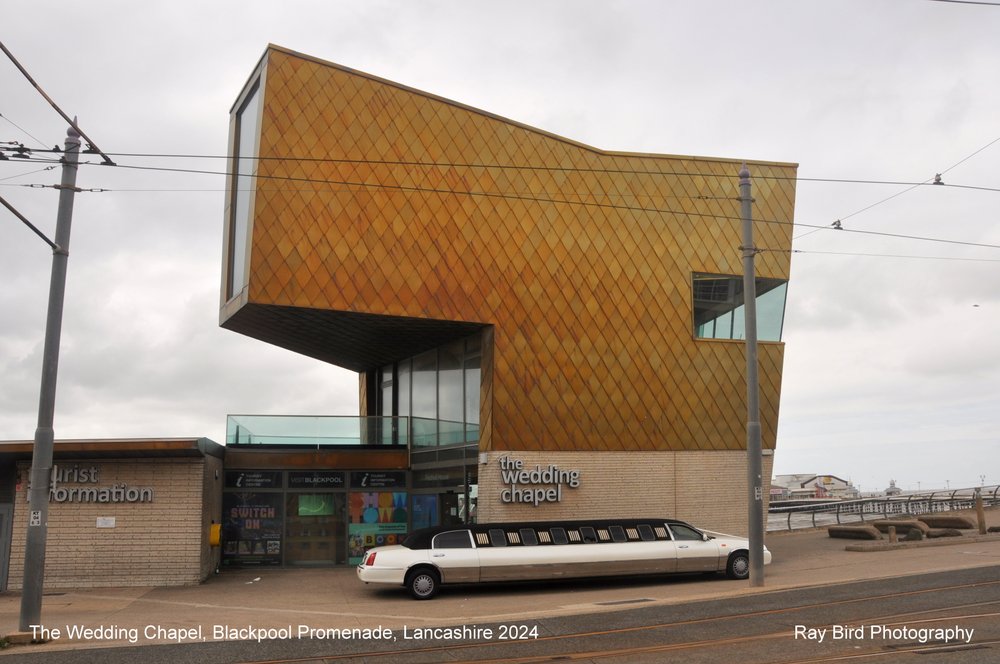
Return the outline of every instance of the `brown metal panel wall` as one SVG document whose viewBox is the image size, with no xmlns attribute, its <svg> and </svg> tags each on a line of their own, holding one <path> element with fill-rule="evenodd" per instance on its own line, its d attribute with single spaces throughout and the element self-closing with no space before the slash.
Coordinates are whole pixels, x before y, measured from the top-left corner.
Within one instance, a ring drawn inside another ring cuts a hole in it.
<svg viewBox="0 0 1000 664">
<path fill-rule="evenodd" d="M 745 354 L 742 343 L 693 340 L 691 272 L 741 274 L 737 160 L 604 152 L 418 91 L 273 47 L 267 53 L 267 71 L 249 291 L 249 303 L 492 324 L 494 331 L 490 401 L 493 410 L 483 413 L 486 450 L 731 450 L 745 447 Z M 753 174 L 757 246 L 773 250 L 758 255 L 759 276 L 788 278 L 796 166 L 791 164 L 748 162 Z M 775 442 L 783 344 L 760 344 L 763 445 L 772 448 Z"/>
</svg>

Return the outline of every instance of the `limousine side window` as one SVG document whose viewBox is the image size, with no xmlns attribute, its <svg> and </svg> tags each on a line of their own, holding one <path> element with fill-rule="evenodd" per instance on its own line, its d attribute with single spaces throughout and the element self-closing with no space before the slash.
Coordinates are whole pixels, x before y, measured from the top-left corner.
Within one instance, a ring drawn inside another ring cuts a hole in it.
<svg viewBox="0 0 1000 664">
<path fill-rule="evenodd" d="M 473 548 L 469 531 L 464 530 L 452 531 L 438 534 L 432 539 L 432 549 L 439 549 Z"/>
<path fill-rule="evenodd" d="M 503 530 L 498 528 L 489 530 L 489 536 L 491 545 L 495 547 L 500 547 L 507 546 L 507 539 Z"/>
<path fill-rule="evenodd" d="M 598 542 L 598 538 L 594 528 L 589 526 L 584 526 L 579 529 L 584 543 L 594 543 Z"/>
<path fill-rule="evenodd" d="M 671 524 L 670 528 L 676 540 L 702 540 L 703 538 L 700 533 L 689 527 L 677 524 Z"/>
<path fill-rule="evenodd" d="M 538 544 L 538 540 L 535 531 L 529 528 L 524 528 L 519 531 L 522 544 L 528 546 L 534 546 Z"/>
<path fill-rule="evenodd" d="M 550 530 L 551 537 L 554 544 L 561 545 L 568 544 L 569 540 L 565 529 L 560 527 L 555 527 Z"/>
<path fill-rule="evenodd" d="M 615 542 L 624 542 L 628 539 L 622 526 L 614 525 L 609 528 L 611 539 Z"/>
<path fill-rule="evenodd" d="M 642 541 L 655 541 L 656 537 L 651 526 L 644 524 L 638 526 L 638 532 L 640 537 Z"/>
</svg>

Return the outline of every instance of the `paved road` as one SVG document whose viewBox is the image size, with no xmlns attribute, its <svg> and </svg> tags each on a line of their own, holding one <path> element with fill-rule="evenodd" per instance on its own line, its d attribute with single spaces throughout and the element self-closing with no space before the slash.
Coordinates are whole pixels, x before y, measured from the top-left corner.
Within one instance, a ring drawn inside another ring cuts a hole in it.
<svg viewBox="0 0 1000 664">
<path fill-rule="evenodd" d="M 931 655 L 921 661 L 940 661 L 946 652 L 948 664 L 1000 662 L 1000 566 L 986 567 L 782 591 L 673 605 L 644 606 L 643 596 L 623 601 L 636 604 L 631 610 L 543 618 L 499 624 L 465 625 L 467 629 L 492 630 L 491 638 L 447 639 L 448 633 L 420 634 L 413 629 L 392 631 L 392 640 L 326 640 L 310 638 L 256 642 L 238 641 L 176 645 L 156 645 L 16 654 L 16 660 L 28 664 L 124 663 L 263 662 L 338 663 L 509 662 L 590 661 L 642 663 L 682 661 L 686 664 L 733 661 L 749 664 L 836 662 L 855 657 L 886 663 L 913 661 L 914 654 Z M 483 589 L 487 594 L 520 592 L 512 589 Z M 668 582 L 682 585 L 690 581 L 680 579 Z"/>
</svg>

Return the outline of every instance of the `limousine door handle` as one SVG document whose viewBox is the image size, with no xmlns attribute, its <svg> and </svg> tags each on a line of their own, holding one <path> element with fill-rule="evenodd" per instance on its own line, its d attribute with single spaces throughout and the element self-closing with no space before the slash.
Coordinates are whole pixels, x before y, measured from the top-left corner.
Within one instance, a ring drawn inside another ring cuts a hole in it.
<svg viewBox="0 0 1000 664">
<path fill-rule="evenodd" d="M 439 557 L 445 557 L 445 554 L 443 553 L 435 553 L 437 554 L 432 554 L 432 557 L 438 558 Z"/>
<path fill-rule="evenodd" d="M 678 548 L 680 548 L 684 549 L 689 548 L 689 545 L 679 545 Z"/>
</svg>

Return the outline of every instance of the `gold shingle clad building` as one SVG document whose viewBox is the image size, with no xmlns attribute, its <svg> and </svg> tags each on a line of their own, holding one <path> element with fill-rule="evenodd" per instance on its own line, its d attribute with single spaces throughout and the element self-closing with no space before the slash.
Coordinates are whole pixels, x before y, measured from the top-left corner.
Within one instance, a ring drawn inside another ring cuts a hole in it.
<svg viewBox="0 0 1000 664">
<path fill-rule="evenodd" d="M 605 151 L 345 67 L 270 45 L 232 111 L 231 149 L 233 168 L 227 200 L 221 326 L 360 373 L 362 448 L 376 454 L 380 446 L 408 448 L 410 510 L 430 510 L 426 523 L 662 514 L 737 533 L 746 531 L 746 403 L 738 184 L 739 160 Z M 783 353 L 780 335 L 789 268 L 796 168 L 794 164 L 751 161 L 757 255 L 762 437 L 765 450 L 774 450 Z"/>
</svg>

